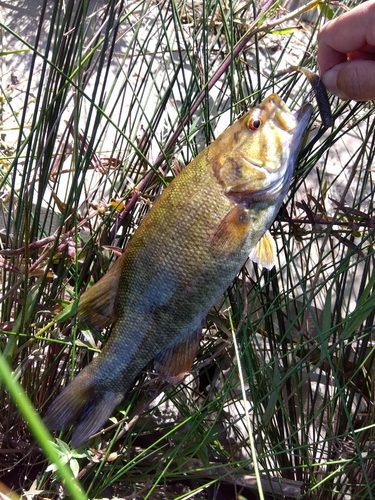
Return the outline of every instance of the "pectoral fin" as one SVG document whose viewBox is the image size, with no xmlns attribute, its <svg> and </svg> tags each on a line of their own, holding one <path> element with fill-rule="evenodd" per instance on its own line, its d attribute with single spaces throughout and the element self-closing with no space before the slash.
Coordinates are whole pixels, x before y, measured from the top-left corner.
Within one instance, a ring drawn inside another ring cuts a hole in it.
<svg viewBox="0 0 375 500">
<path fill-rule="evenodd" d="M 252 261 L 264 267 L 269 270 L 275 266 L 277 259 L 277 251 L 275 242 L 269 231 L 267 231 L 258 242 L 255 247 L 251 251 L 249 257 Z"/>
<path fill-rule="evenodd" d="M 155 358 L 155 370 L 157 374 L 171 384 L 176 384 L 180 382 L 190 370 L 198 351 L 202 333 L 201 326 L 198 330 L 194 331 L 192 335 L 188 336 L 178 343 L 163 349 Z"/>
<path fill-rule="evenodd" d="M 109 271 L 94 285 L 90 288 L 81 296 L 78 307 L 78 314 L 79 318 L 88 328 L 95 329 L 99 331 L 113 323 L 117 319 L 114 308 L 121 272 L 121 257 L 115 263 Z"/>
<path fill-rule="evenodd" d="M 247 235 L 250 228 L 250 223 L 247 214 L 247 209 L 241 205 L 235 205 L 215 228 L 210 235 L 210 249 L 213 256 L 217 258 L 224 258 L 236 252 L 237 252 Z"/>
</svg>

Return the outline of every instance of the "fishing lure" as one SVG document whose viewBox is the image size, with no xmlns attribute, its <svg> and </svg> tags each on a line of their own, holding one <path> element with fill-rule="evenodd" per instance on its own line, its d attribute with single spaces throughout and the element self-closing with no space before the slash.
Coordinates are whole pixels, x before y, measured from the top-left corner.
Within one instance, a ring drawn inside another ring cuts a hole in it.
<svg viewBox="0 0 375 500">
<path fill-rule="evenodd" d="M 322 122 L 325 127 L 331 127 L 333 124 L 333 118 L 329 101 L 325 85 L 318 75 L 307 69 L 303 67 L 295 66 L 291 66 L 288 72 L 294 71 L 298 71 L 305 75 L 311 85 L 313 91 L 317 102 L 318 107 Z"/>
</svg>

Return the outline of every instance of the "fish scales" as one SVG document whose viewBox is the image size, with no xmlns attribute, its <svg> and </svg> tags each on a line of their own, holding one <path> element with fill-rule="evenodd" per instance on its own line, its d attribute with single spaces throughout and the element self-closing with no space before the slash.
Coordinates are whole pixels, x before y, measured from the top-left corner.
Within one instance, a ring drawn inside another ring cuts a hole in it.
<svg viewBox="0 0 375 500">
<path fill-rule="evenodd" d="M 51 405 L 44 419 L 49 429 L 60 429 L 74 424 L 72 447 L 78 447 L 102 426 L 130 389 L 137 374 L 154 358 L 156 371 L 167 380 L 174 383 L 182 379 L 189 370 L 198 350 L 203 322 L 209 310 L 231 283 L 249 256 L 255 261 L 268 268 L 272 268 L 276 260 L 276 246 L 267 228 L 272 224 L 287 191 L 295 163 L 311 113 L 311 105 L 305 104 L 294 116 L 277 95 L 273 94 L 222 133 L 211 145 L 200 153 L 165 189 L 132 237 L 123 254 L 107 274 L 96 284 L 82 295 L 79 306 L 79 316 L 91 329 L 113 324 L 111 334 L 101 353 L 70 383 Z"/>
</svg>

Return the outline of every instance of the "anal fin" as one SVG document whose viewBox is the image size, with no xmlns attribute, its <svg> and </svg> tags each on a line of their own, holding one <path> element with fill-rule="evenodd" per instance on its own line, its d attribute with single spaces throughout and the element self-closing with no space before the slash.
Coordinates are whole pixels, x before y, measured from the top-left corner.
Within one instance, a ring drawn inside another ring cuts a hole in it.
<svg viewBox="0 0 375 500">
<path fill-rule="evenodd" d="M 157 374 L 169 383 L 176 384 L 180 382 L 190 370 L 198 351 L 200 342 L 202 335 L 202 329 L 201 327 L 190 335 L 186 336 L 183 340 L 176 344 L 168 346 L 159 353 L 155 358 L 155 370 Z"/>
</svg>

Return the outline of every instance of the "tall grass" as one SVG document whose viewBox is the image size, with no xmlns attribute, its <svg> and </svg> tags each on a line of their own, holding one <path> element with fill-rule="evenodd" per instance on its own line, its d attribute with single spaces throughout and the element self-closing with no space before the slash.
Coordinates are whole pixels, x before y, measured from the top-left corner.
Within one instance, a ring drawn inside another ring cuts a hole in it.
<svg viewBox="0 0 375 500">
<path fill-rule="evenodd" d="M 70 430 L 57 435 L 55 451 L 71 472 L 62 467 L 31 407 L 43 415 L 50 402 L 100 348 L 107 334 L 84 331 L 74 315 L 78 296 L 107 271 L 165 185 L 237 116 L 275 90 L 293 109 L 299 107 L 309 87 L 303 75 L 284 71 L 296 63 L 316 71 L 316 33 L 322 24 L 356 3 L 346 0 L 338 6 L 311 2 L 313 22 L 297 13 L 290 15 L 273 2 L 185 1 L 60 2 L 39 2 L 33 23 L 4 9 L 1 26 L 3 31 L 1 97 L 0 192 L 1 362 L 0 477 L 11 489 L 34 498 L 62 498 L 77 491 L 76 477 L 88 498 L 276 498 L 347 499 L 374 498 L 373 410 L 374 392 L 373 354 L 374 312 L 374 215 L 373 211 L 374 111 L 371 103 L 357 104 L 330 98 L 335 120 L 332 129 L 325 129 L 316 110 L 288 196 L 272 229 L 278 245 L 279 265 L 269 273 L 249 263 L 210 314 L 198 358 L 188 378 L 158 395 L 146 372 L 139 375 L 137 384 L 114 416 L 112 430 L 91 440 L 89 449 L 69 450 Z"/>
</svg>

